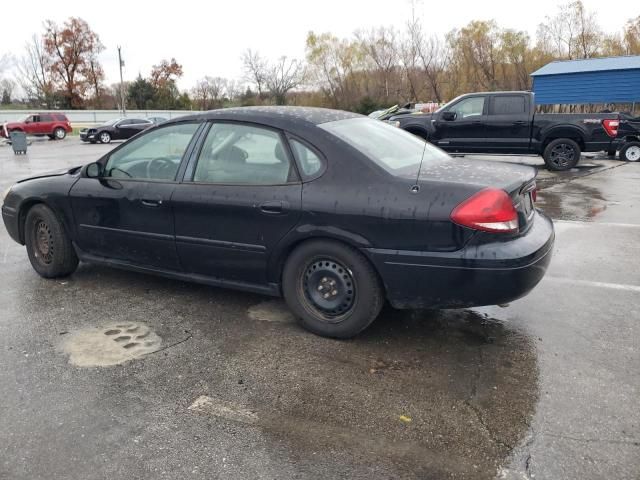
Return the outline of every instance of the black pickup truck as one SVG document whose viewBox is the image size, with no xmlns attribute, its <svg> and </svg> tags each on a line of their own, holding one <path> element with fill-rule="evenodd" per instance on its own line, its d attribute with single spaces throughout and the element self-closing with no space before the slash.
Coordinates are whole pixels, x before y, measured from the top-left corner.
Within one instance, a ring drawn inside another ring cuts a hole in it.
<svg viewBox="0 0 640 480">
<path fill-rule="evenodd" d="M 581 152 L 615 151 L 619 117 L 618 113 L 602 114 L 552 114 L 536 113 L 533 92 L 516 92 L 468 93 L 456 98 L 431 114 L 408 114 L 391 117 L 389 121 L 406 130 L 427 140 L 448 152 L 469 153 L 524 154 L 534 153 L 542 155 L 548 168 L 552 170 L 569 170 L 579 162 Z"/>
</svg>

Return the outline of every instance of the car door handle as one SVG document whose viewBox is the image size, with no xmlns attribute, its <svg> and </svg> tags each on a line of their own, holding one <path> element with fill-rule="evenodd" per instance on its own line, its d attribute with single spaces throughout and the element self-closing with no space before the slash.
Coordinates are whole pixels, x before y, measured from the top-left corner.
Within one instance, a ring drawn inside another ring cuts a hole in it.
<svg viewBox="0 0 640 480">
<path fill-rule="evenodd" d="M 277 201 L 270 201 L 272 202 L 267 202 L 260 204 L 259 208 L 262 213 L 269 214 L 281 214 L 285 213 L 289 205 L 287 202 Z"/>
<path fill-rule="evenodd" d="M 148 207 L 158 207 L 162 205 L 162 200 L 144 199 L 142 199 L 141 202 L 142 205 Z"/>
</svg>

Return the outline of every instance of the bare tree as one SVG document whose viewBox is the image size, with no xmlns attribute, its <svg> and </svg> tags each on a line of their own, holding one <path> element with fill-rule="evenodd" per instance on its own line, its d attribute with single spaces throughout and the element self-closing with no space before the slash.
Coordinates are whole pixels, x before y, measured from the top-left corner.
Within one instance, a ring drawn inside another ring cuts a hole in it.
<svg viewBox="0 0 640 480">
<path fill-rule="evenodd" d="M 392 28 L 387 28 L 381 27 L 377 29 L 373 29 L 368 32 L 356 32 L 356 37 L 361 43 L 367 55 L 373 63 L 376 70 L 382 81 L 382 87 L 385 99 L 388 99 L 392 93 L 393 78 L 394 74 L 398 67 L 399 59 L 397 40 L 397 32 Z"/>
<path fill-rule="evenodd" d="M 577 0 L 560 6 L 556 15 L 545 17 L 545 21 L 538 26 L 538 46 L 548 51 L 558 58 L 590 58 L 597 54 L 602 47 L 603 34 L 598 24 L 594 13 L 586 10 L 581 0 Z"/>
<path fill-rule="evenodd" d="M 430 100 L 434 99 L 439 103 L 443 101 L 442 83 L 444 80 L 444 73 L 449 60 L 447 45 L 442 42 L 438 37 L 434 36 L 418 43 L 416 47 L 416 52 L 421 64 L 423 71 L 428 82 L 433 96 Z"/>
<path fill-rule="evenodd" d="M 248 49 L 243 53 L 242 58 L 245 72 L 245 76 L 248 81 L 256 86 L 260 98 L 263 94 L 266 83 L 266 73 L 267 67 L 266 62 L 258 53 Z"/>
<path fill-rule="evenodd" d="M 221 107 L 225 96 L 228 82 L 225 78 L 205 76 L 205 77 L 198 81 L 192 91 L 192 96 L 201 110 L 207 110 Z"/>
<path fill-rule="evenodd" d="M 303 82 L 305 67 L 303 63 L 296 59 L 289 59 L 285 56 L 278 59 L 273 65 L 267 65 L 265 72 L 265 85 L 269 93 L 275 101 L 277 105 L 282 105 L 286 104 L 286 96 L 288 92 L 296 88 Z"/>
<path fill-rule="evenodd" d="M 52 108 L 53 104 L 54 90 L 54 83 L 51 70 L 51 61 L 45 50 L 43 42 L 37 35 L 33 35 L 31 39 L 25 46 L 25 53 L 16 63 L 18 83 L 28 98 L 36 101 L 42 104 L 48 108 Z"/>
</svg>

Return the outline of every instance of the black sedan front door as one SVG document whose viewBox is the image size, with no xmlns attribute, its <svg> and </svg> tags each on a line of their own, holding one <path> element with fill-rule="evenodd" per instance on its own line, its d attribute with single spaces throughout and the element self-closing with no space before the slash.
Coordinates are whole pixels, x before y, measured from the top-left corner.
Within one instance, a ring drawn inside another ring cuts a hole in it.
<svg viewBox="0 0 640 480">
<path fill-rule="evenodd" d="M 184 182 L 177 185 L 172 197 L 172 203 L 175 214 L 176 244 L 180 261 L 185 270 L 191 273 L 246 284 L 265 284 L 267 280 L 267 261 L 272 250 L 282 237 L 296 225 L 300 216 L 302 188 L 283 135 L 275 130 L 234 123 L 216 123 L 211 126 L 198 157 L 187 169 Z"/>
<path fill-rule="evenodd" d="M 80 249 L 90 254 L 138 265 L 173 270 L 180 270 L 175 248 L 173 212 L 171 206 L 171 197 L 176 185 L 175 178 L 185 151 L 199 125 L 195 122 L 169 125 L 151 132 L 123 145 L 104 159 L 104 175 L 99 178 L 80 178 L 72 188 L 70 194 L 75 223 L 77 244 Z"/>
</svg>

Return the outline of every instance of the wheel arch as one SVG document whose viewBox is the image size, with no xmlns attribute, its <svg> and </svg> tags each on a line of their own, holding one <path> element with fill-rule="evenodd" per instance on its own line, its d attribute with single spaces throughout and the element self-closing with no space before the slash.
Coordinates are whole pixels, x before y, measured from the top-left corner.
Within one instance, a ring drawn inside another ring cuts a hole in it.
<svg viewBox="0 0 640 480">
<path fill-rule="evenodd" d="M 557 126 L 544 133 L 542 137 L 541 148 L 542 153 L 549 143 L 557 139 L 570 139 L 576 142 L 583 151 L 585 147 L 585 133 L 576 127 L 568 126 Z"/>
<path fill-rule="evenodd" d="M 428 136 L 428 131 L 422 126 L 413 124 L 409 124 L 401 128 L 410 133 L 426 140 L 428 140 L 429 134 Z"/>
<path fill-rule="evenodd" d="M 367 254 L 362 251 L 362 248 L 371 247 L 371 244 L 363 237 L 359 235 L 350 233 L 349 235 L 322 231 L 314 234 L 301 236 L 298 235 L 283 239 L 270 257 L 268 264 L 269 281 L 281 285 L 284 266 L 288 257 L 300 246 L 308 242 L 315 241 L 331 241 L 345 245 L 359 251 L 370 264 L 380 280 L 386 296 L 386 285 L 377 267 L 371 260 Z"/>
<path fill-rule="evenodd" d="M 30 210 L 35 206 L 40 204 L 44 205 L 50 209 L 59 221 L 69 238 L 73 238 L 69 229 L 67 223 L 54 206 L 50 205 L 48 202 L 41 198 L 34 197 L 24 200 L 20 205 L 18 211 L 18 232 L 20 244 L 25 245 L 25 234 L 26 218 Z"/>
</svg>

